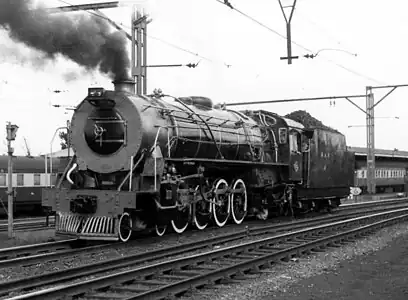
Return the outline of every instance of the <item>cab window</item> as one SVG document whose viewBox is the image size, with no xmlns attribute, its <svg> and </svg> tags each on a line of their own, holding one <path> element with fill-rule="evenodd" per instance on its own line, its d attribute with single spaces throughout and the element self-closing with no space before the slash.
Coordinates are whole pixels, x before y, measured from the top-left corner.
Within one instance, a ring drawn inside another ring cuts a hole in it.
<svg viewBox="0 0 408 300">
<path fill-rule="evenodd" d="M 300 152 L 300 136 L 298 132 L 292 131 L 289 136 L 290 150 L 294 152 Z"/>
</svg>

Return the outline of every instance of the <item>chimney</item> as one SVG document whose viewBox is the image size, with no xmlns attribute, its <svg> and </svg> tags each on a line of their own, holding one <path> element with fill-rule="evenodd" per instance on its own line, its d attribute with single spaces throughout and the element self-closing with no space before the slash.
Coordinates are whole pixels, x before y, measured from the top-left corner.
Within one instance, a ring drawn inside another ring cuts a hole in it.
<svg viewBox="0 0 408 300">
<path fill-rule="evenodd" d="M 135 81 L 131 79 L 123 79 L 119 80 L 116 80 L 112 82 L 114 85 L 114 90 L 118 92 L 122 92 L 135 93 Z"/>
</svg>

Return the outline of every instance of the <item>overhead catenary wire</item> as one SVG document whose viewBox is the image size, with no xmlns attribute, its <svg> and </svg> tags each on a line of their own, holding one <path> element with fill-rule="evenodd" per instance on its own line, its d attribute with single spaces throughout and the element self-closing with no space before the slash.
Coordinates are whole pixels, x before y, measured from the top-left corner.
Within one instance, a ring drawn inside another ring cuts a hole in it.
<svg viewBox="0 0 408 300">
<path fill-rule="evenodd" d="M 176 49 L 190 54 L 212 63 L 219 63 L 229 68 L 232 65 L 220 61 L 216 61 L 191 50 L 181 47 L 165 40 L 157 37 L 155 37 L 149 34 L 143 33 L 149 38 L 156 40 Z M 277 35 L 284 39 L 288 39 L 286 36 L 273 29 L 247 14 L 233 6 L 228 0 L 215 0 L 218 2 L 226 6 L 235 11 L 254 22 L 260 26 Z M 379 84 L 383 85 L 387 83 L 385 83 L 366 75 L 344 66 L 328 58 L 322 57 L 322 58 L 331 63 L 355 75 L 366 79 Z M 84 11 L 92 15 L 106 20 L 110 22 L 111 19 L 97 13 L 82 9 Z M 295 45 L 304 50 L 308 52 L 313 52 L 312 50 L 292 40 L 291 42 Z M 120 25 L 125 28 L 130 29 L 130 27 L 120 22 L 116 23 Z M 73 5 L 65 0 L 57 0 L 60 2 L 69 5 Z M 259 74 L 256 77 L 258 78 Z"/>
<path fill-rule="evenodd" d="M 330 39 L 338 45 L 340 45 L 344 48 L 349 49 L 348 52 L 352 52 L 350 51 L 349 51 L 351 47 L 347 41 L 343 41 L 341 40 L 337 37 L 328 32 L 327 30 L 315 22 L 313 21 L 307 16 L 303 13 L 298 11 L 297 14 L 298 18 L 302 19 L 318 29 L 324 35 L 328 38 Z"/>
<path fill-rule="evenodd" d="M 229 64 L 224 61 L 220 60 L 216 60 L 202 55 L 197 52 L 187 49 L 165 40 L 151 35 L 144 32 L 141 33 L 151 39 L 156 40 L 173 48 L 195 56 L 200 59 L 214 64 L 218 64 L 228 68 L 234 67 L 235 69 L 236 65 L 233 65 Z M 89 10 L 79 9 L 97 17 L 104 19 L 113 25 L 112 22 L 116 24 L 114 25 L 118 25 L 131 31 L 131 27 L 121 22 L 114 21 L 105 15 L 91 12 Z M 59 2 L 73 6 L 69 2 L 62 0 L 58 0 Z M 253 74 L 255 78 L 259 78 L 259 73 L 257 72 Z M 126 31 L 122 29 L 127 35 L 129 34 Z M 189 67 L 189 64 L 183 66 Z M 245 70 L 246 74 L 249 71 Z"/>
<path fill-rule="evenodd" d="M 190 54 L 207 61 L 210 62 L 214 63 L 215 61 L 214 60 L 200 54 L 191 50 L 184 48 L 173 43 L 167 41 L 163 39 L 153 36 L 149 34 L 143 33 L 145 35 L 149 38 L 156 40 L 169 46 L 179 50 Z M 92 12 L 88 10 L 80 9 L 94 16 L 104 19 L 109 22 L 113 21 L 109 18 L 95 12 Z M 127 25 L 126 25 L 121 22 L 114 22 L 121 26 L 127 29 L 132 29 Z M 73 4 L 63 0 L 58 0 L 59 2 L 72 6 Z M 224 61 L 223 64 L 225 64 Z"/>
<path fill-rule="evenodd" d="M 252 21 L 262 27 L 273 33 L 286 40 L 287 38 L 286 36 L 282 34 L 261 22 L 249 15 L 238 9 L 234 6 L 231 4 L 229 0 L 214 0 L 223 5 L 224 5 L 233 10 Z M 366 75 L 349 68 L 342 65 L 330 59 L 322 57 L 325 59 L 325 60 L 355 75 L 366 79 L 376 83 L 379 84 L 385 84 L 385 83 Z M 312 50 L 298 43 L 291 39 L 291 43 L 304 50 L 308 52 L 313 52 Z"/>
</svg>

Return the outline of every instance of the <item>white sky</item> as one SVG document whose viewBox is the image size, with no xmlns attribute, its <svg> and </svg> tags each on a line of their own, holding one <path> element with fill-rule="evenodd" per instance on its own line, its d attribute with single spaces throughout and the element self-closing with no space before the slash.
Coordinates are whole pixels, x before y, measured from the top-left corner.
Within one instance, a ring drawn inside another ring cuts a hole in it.
<svg viewBox="0 0 408 300">
<path fill-rule="evenodd" d="M 214 0 L 147 0 L 153 22 L 148 25 L 148 35 L 162 40 L 210 59 L 201 61 L 197 69 L 181 68 L 148 68 L 148 92 L 160 87 L 165 93 L 177 96 L 198 95 L 211 97 L 214 102 L 240 102 L 309 97 L 364 94 L 366 85 L 403 84 L 408 83 L 406 72 L 408 64 L 408 44 L 406 40 L 408 33 L 408 2 L 404 0 L 299 0 L 292 21 L 292 40 L 308 49 L 315 51 L 324 48 L 335 48 L 358 54 L 357 58 L 342 51 L 324 51 L 314 59 L 302 58 L 307 51 L 293 44 L 293 54 L 302 57 L 289 65 L 278 58 L 286 55 L 286 40 Z M 6 120 L 19 125 L 18 138 L 14 144 L 15 154 L 25 155 L 24 136 L 27 140 L 33 155 L 50 151 L 50 142 L 57 127 L 64 126 L 71 113 L 61 108 L 54 108 L 49 104 L 76 105 L 86 96 L 88 86 L 102 86 L 109 90 L 113 88 L 109 79 L 97 74 L 84 74 L 79 66 L 63 59 L 44 65 L 27 63 L 39 53 L 10 40 L 5 31 L 0 31 L 0 124 L 5 129 L 0 131 L 4 140 Z M 365 124 L 365 115 L 345 100 L 337 100 L 334 108 L 328 100 L 265 105 L 249 107 L 266 109 L 282 115 L 299 109 L 306 110 L 314 117 L 344 133 L 350 146 L 366 146 L 365 127 L 347 127 Z M 376 107 L 375 116 L 380 117 L 397 117 L 401 119 L 383 118 L 376 119 L 376 148 L 408 150 L 408 137 L 400 128 L 408 128 L 408 114 L 406 102 L 408 87 L 398 89 Z M 277 0 L 229 0 L 235 7 L 280 33 L 285 35 L 285 22 Z M 200 58 L 152 38 L 148 38 L 148 64 L 163 64 L 196 63 Z M 119 23 L 130 26 L 130 8 L 104 9 L 106 15 Z M 71 71 L 80 73 L 78 81 L 65 82 L 64 74 Z M 46 5 L 51 7 L 65 5 L 57 0 L 46 0 Z M 81 4 L 101 1 L 83 0 L 69 0 L 70 4 Z M 379 99 L 389 90 L 375 90 L 375 100 Z M 365 98 L 360 98 L 355 102 L 365 109 Z M 338 66 L 347 68 L 365 76 L 357 76 Z M 52 150 L 59 149 L 59 141 L 56 137 Z M 6 150 L 4 141 L 0 145 L 0 154 Z M 20 63 L 16 57 L 25 57 L 26 63 Z M 282 0 L 288 5 L 294 0 Z M 63 90 L 59 95 L 52 90 Z M 233 66 L 227 68 L 225 63 Z"/>
</svg>

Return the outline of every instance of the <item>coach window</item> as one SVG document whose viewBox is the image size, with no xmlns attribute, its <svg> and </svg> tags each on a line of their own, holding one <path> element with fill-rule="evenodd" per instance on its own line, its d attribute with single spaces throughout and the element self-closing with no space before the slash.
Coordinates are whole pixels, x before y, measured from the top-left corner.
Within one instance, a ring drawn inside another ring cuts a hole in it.
<svg viewBox="0 0 408 300">
<path fill-rule="evenodd" d="M 24 174 L 17 174 L 17 186 L 23 186 L 24 184 Z"/>
<path fill-rule="evenodd" d="M 41 175 L 39 174 L 34 174 L 34 185 L 37 186 L 41 185 Z"/>
<path fill-rule="evenodd" d="M 6 174 L 0 174 L 0 186 L 6 186 Z"/>
<path fill-rule="evenodd" d="M 52 185 L 56 185 L 57 183 L 57 174 L 52 174 L 52 178 L 51 176 L 52 180 Z"/>
</svg>

